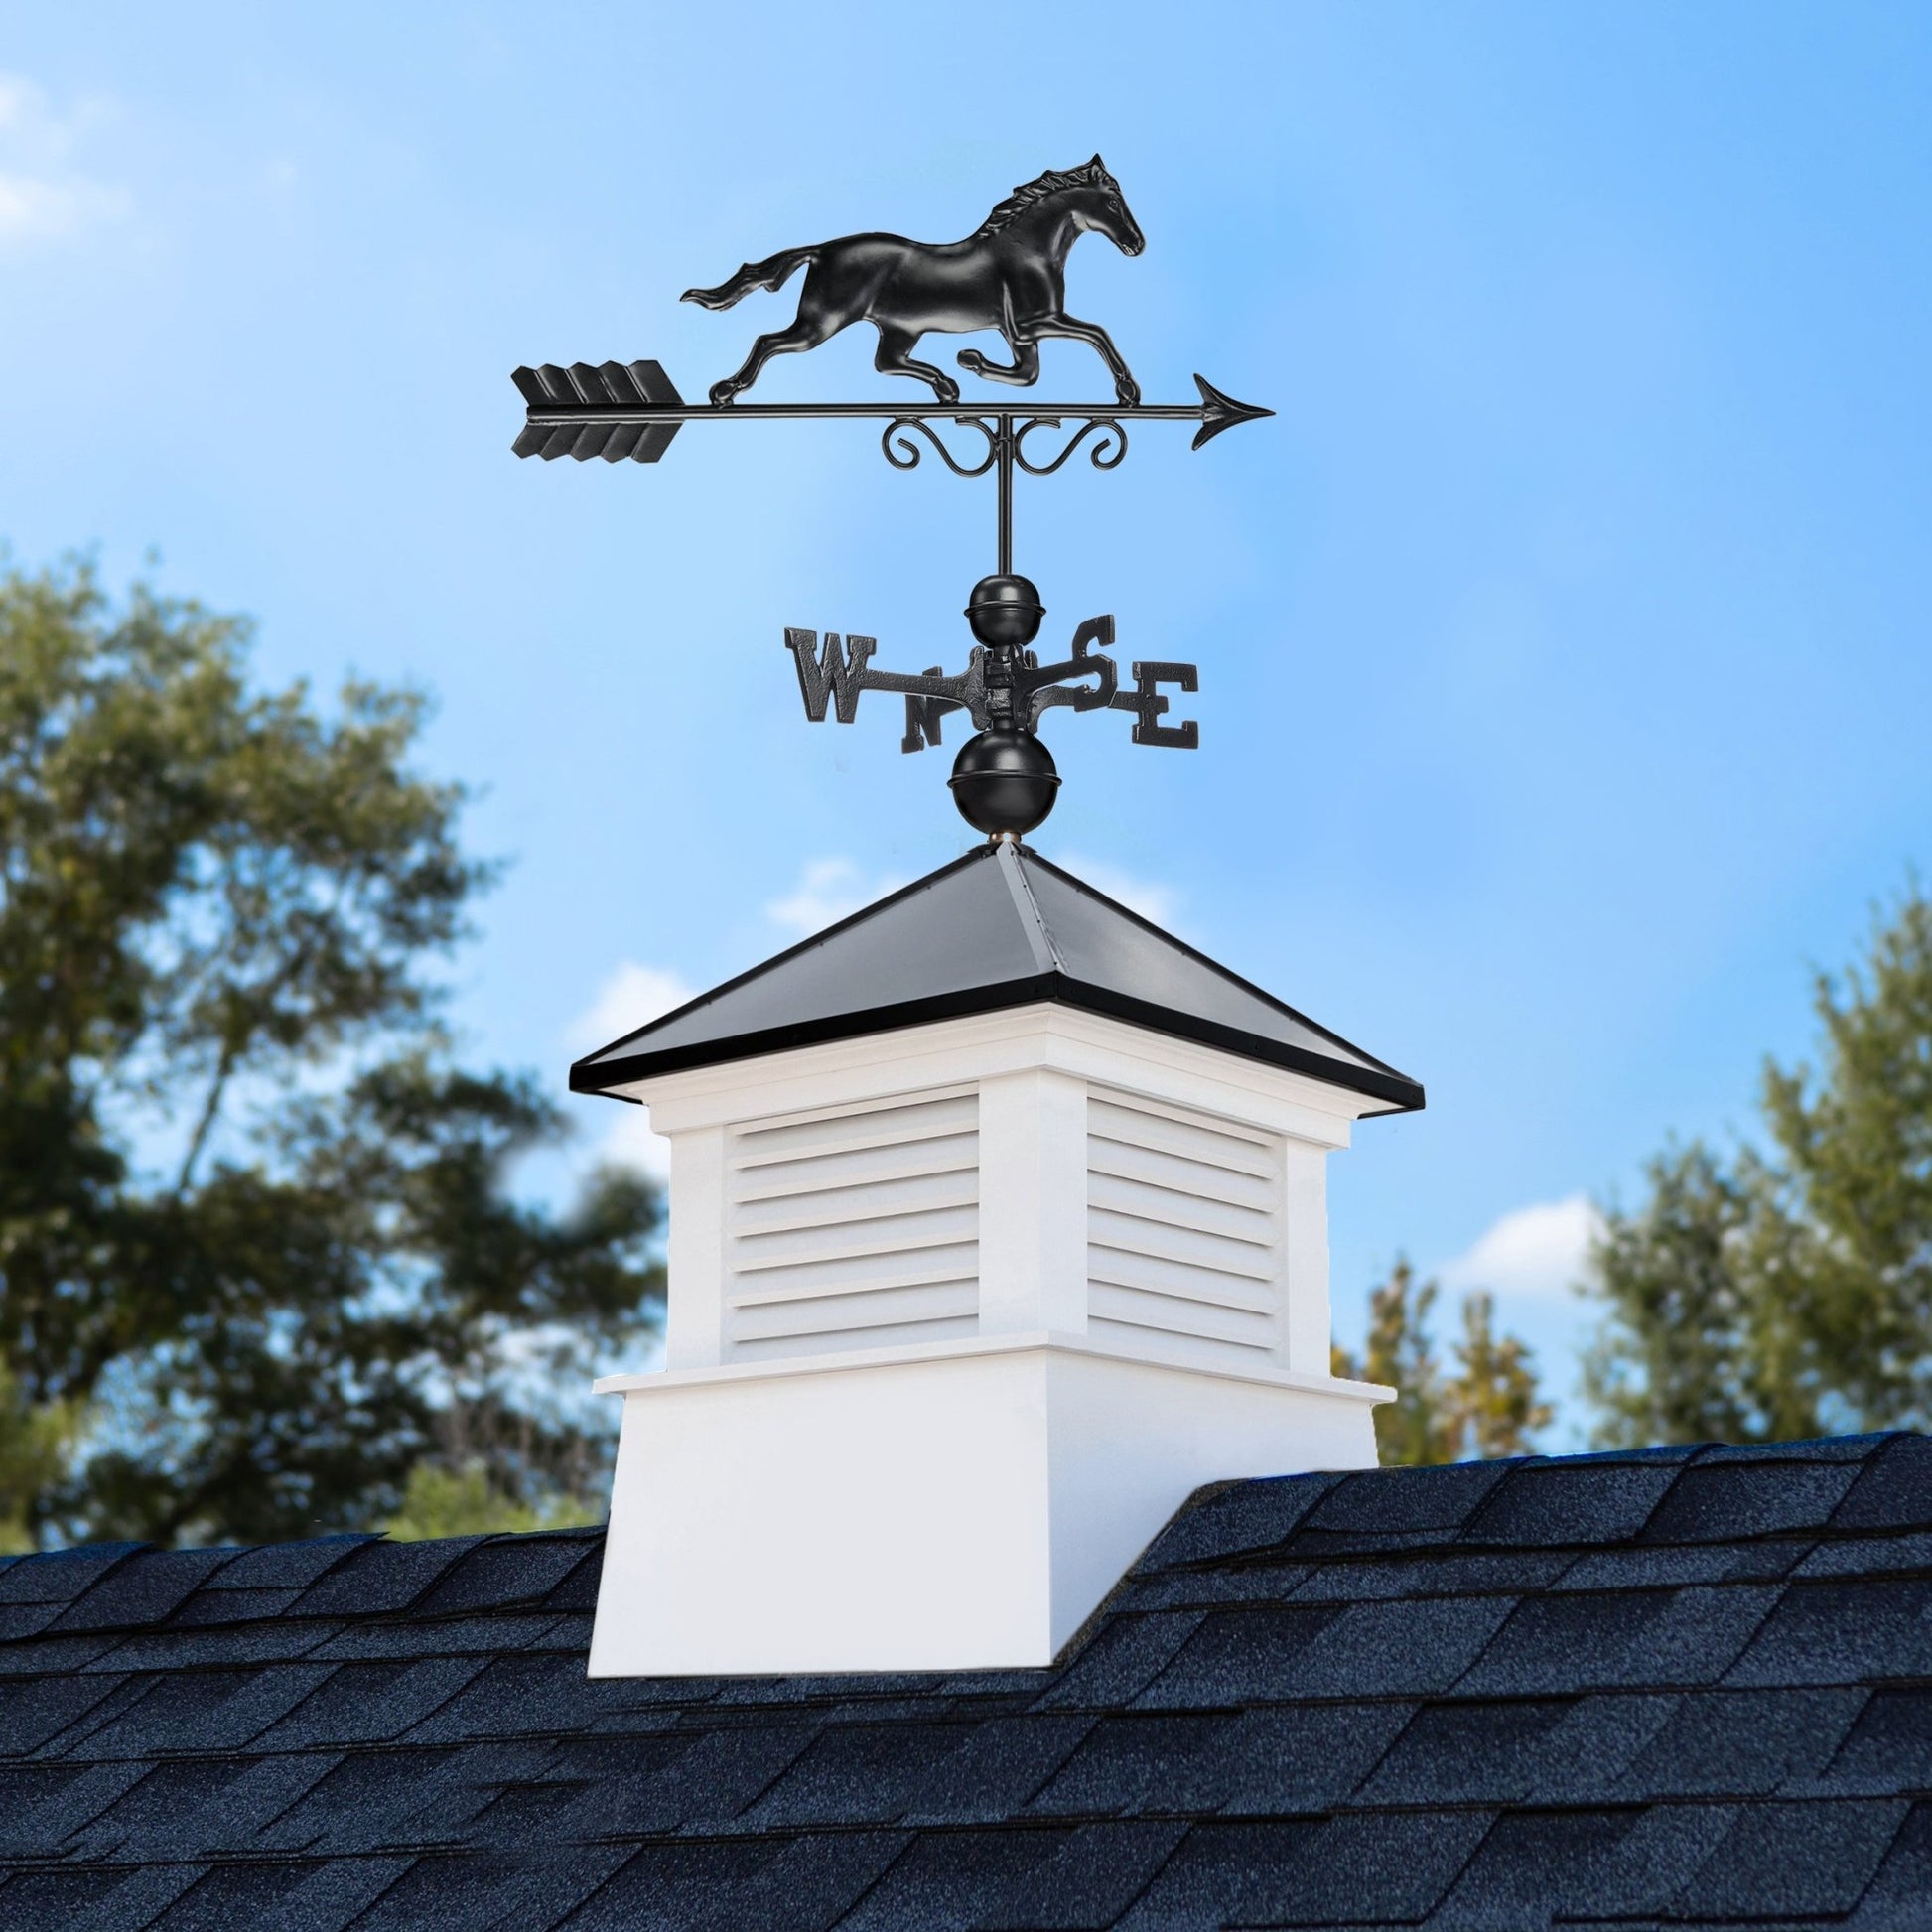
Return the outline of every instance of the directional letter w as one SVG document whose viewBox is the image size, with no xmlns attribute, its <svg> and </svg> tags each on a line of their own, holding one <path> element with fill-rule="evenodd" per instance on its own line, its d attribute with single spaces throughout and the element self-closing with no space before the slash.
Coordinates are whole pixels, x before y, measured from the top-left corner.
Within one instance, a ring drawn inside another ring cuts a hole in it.
<svg viewBox="0 0 1932 1932">
<path fill-rule="evenodd" d="M 794 657 L 804 704 L 809 719 L 816 722 L 825 720 L 828 698 L 834 698 L 838 723 L 851 723 L 855 719 L 858 700 L 865 685 L 865 668 L 876 647 L 875 639 L 855 635 L 849 636 L 850 659 L 845 656 L 838 633 L 827 633 L 822 655 L 815 655 L 818 634 L 812 630 L 786 627 L 785 642 Z"/>
</svg>

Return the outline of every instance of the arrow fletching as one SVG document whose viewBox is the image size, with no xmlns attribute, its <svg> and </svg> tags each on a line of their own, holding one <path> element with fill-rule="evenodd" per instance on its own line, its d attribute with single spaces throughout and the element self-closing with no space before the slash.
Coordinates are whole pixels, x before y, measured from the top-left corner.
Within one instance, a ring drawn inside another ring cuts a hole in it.
<svg viewBox="0 0 1932 1932">
<path fill-rule="evenodd" d="M 681 405 L 683 400 L 659 363 L 643 359 L 626 365 L 613 360 L 597 366 L 582 362 L 565 367 L 553 364 L 515 369 L 512 378 L 532 412 L 562 406 L 635 407 L 641 405 Z M 527 426 L 511 445 L 517 457 L 539 456 L 547 461 L 568 455 L 582 462 L 600 456 L 612 464 L 627 457 L 642 464 L 658 462 L 680 426 L 676 421 L 646 424 Z"/>
</svg>

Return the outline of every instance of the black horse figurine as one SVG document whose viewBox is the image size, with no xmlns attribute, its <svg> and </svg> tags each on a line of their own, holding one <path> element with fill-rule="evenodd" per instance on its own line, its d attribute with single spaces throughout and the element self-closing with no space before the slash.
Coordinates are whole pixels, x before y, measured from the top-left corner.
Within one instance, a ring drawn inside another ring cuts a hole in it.
<svg viewBox="0 0 1932 1932">
<path fill-rule="evenodd" d="M 1064 262 L 1073 243 L 1084 230 L 1103 234 L 1131 257 L 1143 251 L 1144 236 L 1098 154 L 1086 165 L 1067 172 L 1047 171 L 1001 202 L 971 238 L 949 244 L 924 244 L 888 234 L 864 234 L 788 250 L 744 268 L 718 288 L 687 290 L 681 299 L 720 311 L 756 289 L 777 290 L 801 265 L 810 264 L 792 326 L 758 338 L 741 369 L 709 390 L 713 405 L 727 404 L 751 385 L 772 354 L 812 349 L 849 325 L 867 319 L 879 330 L 876 368 L 928 382 L 942 403 L 957 401 L 959 385 L 937 367 L 912 357 L 923 333 L 999 331 L 1011 345 L 1012 364 L 993 362 L 975 348 L 958 353 L 959 366 L 988 380 L 1025 386 L 1038 380 L 1040 338 L 1065 337 L 1089 343 L 1107 362 L 1122 405 L 1138 403 L 1139 388 L 1105 330 L 1064 311 Z"/>
</svg>

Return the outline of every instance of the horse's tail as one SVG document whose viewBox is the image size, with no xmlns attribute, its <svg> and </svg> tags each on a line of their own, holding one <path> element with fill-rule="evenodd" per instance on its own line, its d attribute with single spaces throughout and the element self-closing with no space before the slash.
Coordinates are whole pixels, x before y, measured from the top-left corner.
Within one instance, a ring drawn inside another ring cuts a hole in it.
<svg viewBox="0 0 1932 1932">
<path fill-rule="evenodd" d="M 801 266 L 815 259 L 819 251 L 818 244 L 781 252 L 758 264 L 748 264 L 723 284 L 711 289 L 692 288 L 684 292 L 680 299 L 697 303 L 711 310 L 728 309 L 755 289 L 776 290 Z"/>
</svg>

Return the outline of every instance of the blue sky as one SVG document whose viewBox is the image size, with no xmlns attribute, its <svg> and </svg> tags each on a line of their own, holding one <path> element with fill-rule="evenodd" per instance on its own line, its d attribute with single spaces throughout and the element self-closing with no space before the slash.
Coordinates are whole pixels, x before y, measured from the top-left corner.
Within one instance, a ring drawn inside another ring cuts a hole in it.
<svg viewBox="0 0 1932 1932">
<path fill-rule="evenodd" d="M 155 547 L 163 586 L 260 617 L 263 675 L 418 679 L 441 699 L 427 762 L 487 786 L 470 840 L 514 862 L 459 971 L 458 1013 L 478 1054 L 562 1074 L 598 1027 L 744 968 L 819 917 L 962 850 L 938 755 L 901 758 L 890 704 L 846 730 L 801 719 L 782 626 L 867 631 L 895 666 L 960 657 L 964 592 L 991 563 L 989 485 L 890 471 L 857 425 L 685 432 L 660 467 L 515 463 L 517 362 L 655 356 L 696 395 L 791 309 L 792 289 L 714 316 L 674 298 L 773 249 L 866 228 L 952 239 L 1019 180 L 1104 152 L 1149 239 L 1138 260 L 1088 238 L 1071 257 L 1070 305 L 1106 323 L 1151 399 L 1186 399 L 1192 370 L 1280 415 L 1189 455 L 1184 432 L 1148 428 L 1119 472 L 1021 483 L 1017 563 L 1042 586 L 1049 641 L 1111 610 L 1122 654 L 1199 660 L 1198 755 L 1132 749 L 1122 718 L 1052 718 L 1065 792 L 1040 846 L 1429 1085 L 1425 1115 L 1366 1126 L 1333 1176 L 1339 1326 L 1398 1250 L 1463 1284 L 1486 1275 L 1564 1387 L 1580 1320 L 1564 1288 L 1590 1196 L 1625 1189 L 1663 1137 L 1745 1125 L 1762 1053 L 1804 1050 L 1809 969 L 1849 955 L 1876 898 L 1932 858 L 1932 659 L 1924 623 L 1932 553 L 1932 10 L 1868 5 L 1111 4 L 930 13 L 858 6 L 0 7 L 0 530 L 26 564 L 88 544 L 119 582 Z M 880 393 L 859 331 L 766 373 L 760 400 Z M 1093 356 L 1049 344 L 1041 397 L 1105 397 Z M 577 1101 L 588 1159 L 619 1111 Z"/>
</svg>

